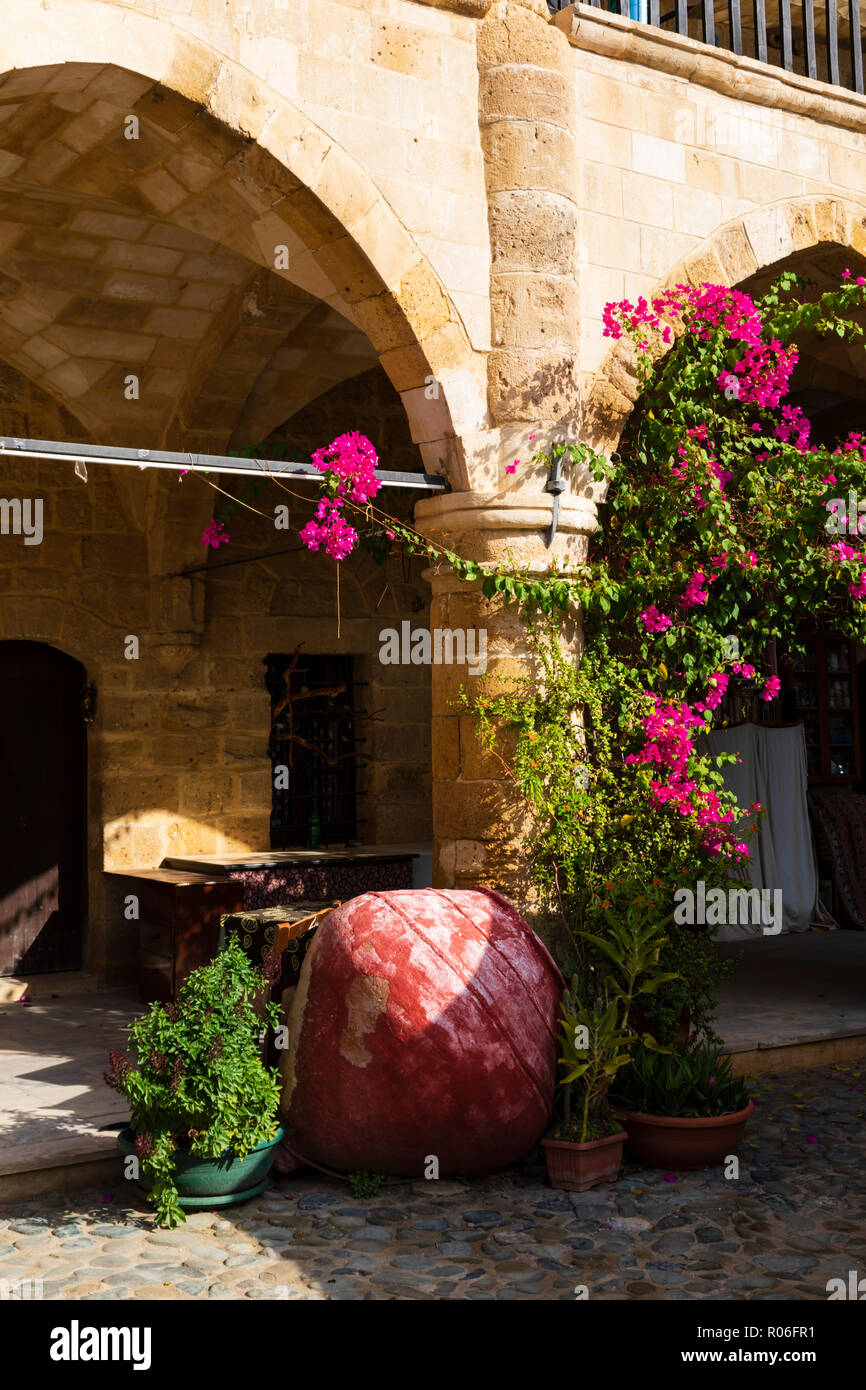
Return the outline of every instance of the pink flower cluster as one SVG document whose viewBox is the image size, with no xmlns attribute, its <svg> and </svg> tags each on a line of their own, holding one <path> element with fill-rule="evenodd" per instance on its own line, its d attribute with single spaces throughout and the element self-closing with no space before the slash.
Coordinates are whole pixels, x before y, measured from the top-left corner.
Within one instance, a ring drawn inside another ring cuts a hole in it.
<svg viewBox="0 0 866 1390">
<path fill-rule="evenodd" d="M 828 552 L 836 556 L 838 563 L 862 563 L 863 555 L 862 551 L 846 542 L 838 541 L 831 544 L 828 548 Z M 859 577 L 848 585 L 848 593 L 857 600 L 866 598 L 866 569 L 862 569 Z M 830 507 L 831 511 L 836 509 Z"/>
<path fill-rule="evenodd" d="M 784 348 L 779 339 L 764 342 L 762 319 L 752 298 L 742 291 L 705 282 L 696 287 L 680 285 L 653 299 L 650 306 L 642 297 L 635 306 L 626 300 L 606 304 L 603 317 L 604 335 L 618 340 L 626 332 L 634 336 L 644 326 L 656 329 L 663 325 L 665 315 L 683 313 L 686 332 L 706 341 L 721 328 L 731 340 L 742 345 L 742 355 L 732 368 L 719 374 L 717 384 L 722 391 L 730 392 L 732 382 L 736 382 L 736 397 L 739 402 L 774 408 L 786 393 L 799 354 L 795 346 Z M 666 323 L 662 330 L 663 342 L 670 343 L 672 335 L 670 326 Z M 638 349 L 646 351 L 649 342 L 639 341 Z"/>
<path fill-rule="evenodd" d="M 766 680 L 764 689 L 762 693 L 762 700 L 768 703 L 777 697 L 780 692 L 780 678 L 775 675 L 771 675 Z"/>
<path fill-rule="evenodd" d="M 782 443 L 792 443 L 800 453 L 807 453 L 810 433 L 811 423 L 801 409 L 797 406 L 783 405 L 781 411 L 782 421 L 775 427 L 775 435 Z"/>
<path fill-rule="evenodd" d="M 833 453 L 837 455 L 853 452 L 859 453 L 861 458 L 866 460 L 866 437 L 860 433 L 856 432 L 850 432 L 844 441 L 843 440 Z M 836 478 L 830 474 L 830 478 L 822 481 L 836 482 Z"/>
<path fill-rule="evenodd" d="M 640 619 L 644 626 L 646 632 L 653 633 L 663 632 L 672 625 L 672 620 L 667 616 L 661 613 L 655 605 L 651 605 L 639 615 Z"/>
<path fill-rule="evenodd" d="M 717 792 L 701 788 L 689 774 L 689 761 L 694 754 L 693 731 L 706 728 L 703 718 L 685 703 L 666 703 L 661 696 L 646 692 L 653 706 L 641 722 L 646 741 L 639 753 L 627 755 L 625 762 L 635 765 L 650 765 L 665 775 L 650 781 L 650 788 L 655 805 L 671 807 L 683 817 L 690 819 L 698 832 L 704 849 L 714 857 L 724 854 L 740 858 L 748 855 L 748 848 L 743 842 L 733 840 L 730 828 L 736 817 L 733 809 L 726 809 Z M 728 680 L 720 674 L 714 680 Z"/>
<path fill-rule="evenodd" d="M 212 519 L 208 524 L 200 539 L 203 545 L 217 549 L 222 544 L 229 543 L 231 536 L 226 530 L 223 522 Z"/>
<path fill-rule="evenodd" d="M 775 408 L 788 391 L 791 376 L 799 356 L 797 348 L 793 345 L 786 350 L 778 339 L 774 339 L 768 344 L 761 342 L 748 344 L 745 348 L 743 355 L 733 366 L 738 382 L 737 399 L 743 404 L 748 403 L 767 408 Z M 716 380 L 723 390 L 729 386 L 731 374 L 725 373 Z"/>
<path fill-rule="evenodd" d="M 728 675 L 723 672 L 717 672 L 708 678 L 708 690 L 704 702 L 695 702 L 694 709 L 700 712 L 717 710 L 725 695 L 730 679 Z"/>
<path fill-rule="evenodd" d="M 672 293 L 668 292 L 662 296 L 653 299 L 650 305 L 644 297 L 639 298 L 635 306 L 627 300 L 606 303 L 603 313 L 604 335 L 616 339 L 622 338 L 624 331 L 635 332 L 639 327 L 644 326 L 654 329 L 661 327 L 663 314 L 671 310 L 676 311 L 681 307 L 674 301 Z M 665 324 L 662 330 L 663 342 L 671 343 L 672 331 L 669 325 Z M 644 342 L 640 346 L 645 350 L 649 345 Z"/>
<path fill-rule="evenodd" d="M 312 552 L 324 547 L 325 553 L 334 560 L 341 561 L 353 550 L 358 538 L 356 530 L 344 519 L 343 508 L 348 500 L 364 504 L 377 494 L 381 485 L 374 473 L 378 459 L 371 441 L 358 432 L 354 431 L 337 437 L 327 448 L 320 448 L 312 454 L 312 464 L 327 477 L 330 485 L 330 495 L 322 497 L 317 506 L 316 517 L 305 525 L 299 533 L 302 543 Z"/>
<path fill-rule="evenodd" d="M 829 545 L 829 551 L 838 555 L 839 559 L 844 562 L 857 560 L 861 557 L 861 553 L 858 549 L 843 541 L 839 541 Z"/>
<path fill-rule="evenodd" d="M 321 498 L 317 506 L 316 517 L 305 525 L 299 533 L 301 541 L 310 552 L 315 552 L 322 546 L 329 557 L 340 562 L 353 550 L 358 538 L 357 531 L 345 520 L 341 509 L 342 503 L 339 499 Z"/>
<path fill-rule="evenodd" d="M 679 600 L 680 604 L 684 609 L 704 605 L 708 602 L 709 595 L 708 590 L 704 587 L 715 576 L 708 576 L 702 568 L 698 568 L 689 578 L 685 589 Z"/>
<path fill-rule="evenodd" d="M 711 475 L 710 486 L 717 485 L 723 495 L 726 484 L 733 476 L 732 472 L 723 468 L 708 448 L 708 434 L 705 424 L 688 429 L 687 440 L 679 443 L 677 447 L 678 462 L 674 463 L 672 467 L 673 476 L 680 480 L 687 478 L 690 462 L 703 463 Z M 705 507 L 709 499 L 704 497 L 703 492 L 704 483 L 700 482 L 695 485 L 694 492 L 695 505 L 699 510 Z"/>
</svg>

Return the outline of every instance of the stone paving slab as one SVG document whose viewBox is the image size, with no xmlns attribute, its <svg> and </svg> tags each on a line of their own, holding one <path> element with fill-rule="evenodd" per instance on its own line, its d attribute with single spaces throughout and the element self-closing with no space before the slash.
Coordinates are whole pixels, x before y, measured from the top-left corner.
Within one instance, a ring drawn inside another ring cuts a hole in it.
<svg viewBox="0 0 866 1390">
<path fill-rule="evenodd" d="M 130 990 L 94 995 L 37 998 L 32 1003 L 8 1002 L 0 1006 L 0 1090 L 3 1096 L 3 1112 L 0 1116 L 0 1175 L 33 1171 L 114 1155 L 117 1129 L 129 1114 L 125 1100 L 103 1083 L 109 1048 L 125 1049 L 128 1044 L 128 1024 L 143 1008 Z"/>
<path fill-rule="evenodd" d="M 580 1296 L 609 1300 L 826 1299 L 828 1279 L 866 1272 L 866 1173 L 862 1164 L 866 1073 L 852 1065 L 764 1078 L 754 1084 L 757 1111 L 740 1148 L 740 1176 L 728 1180 L 718 1170 L 668 1174 L 627 1162 L 620 1181 L 579 1194 L 551 1190 L 537 1156 L 513 1170 L 482 1179 L 387 1183 L 376 1197 L 356 1200 L 345 1185 L 311 1171 L 279 1181 L 258 1199 L 237 1208 L 193 1215 L 176 1232 L 159 1231 L 144 1203 L 126 1191 L 58 1195 L 0 1209 L 0 1282 L 41 1278 L 44 1299 L 101 1300 L 153 1299 L 426 1300 L 572 1300 Z"/>
</svg>

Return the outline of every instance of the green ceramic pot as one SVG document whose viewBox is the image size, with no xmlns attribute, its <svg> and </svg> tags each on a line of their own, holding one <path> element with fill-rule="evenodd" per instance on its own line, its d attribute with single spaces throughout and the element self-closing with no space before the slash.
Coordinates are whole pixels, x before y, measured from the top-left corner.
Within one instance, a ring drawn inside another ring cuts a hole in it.
<svg viewBox="0 0 866 1390">
<path fill-rule="evenodd" d="M 229 1150 L 218 1158 L 205 1158 L 194 1156 L 178 1157 L 174 1175 L 181 1208 L 190 1209 L 224 1206 L 242 1202 L 260 1194 L 268 1185 L 268 1175 L 284 1130 L 280 1123 L 273 1140 L 260 1144 L 241 1159 Z M 128 1126 L 118 1134 L 118 1146 L 124 1155 L 134 1154 L 134 1131 Z M 136 1185 L 141 1194 L 148 1195 L 153 1185 L 153 1177 L 143 1173 Z"/>
</svg>

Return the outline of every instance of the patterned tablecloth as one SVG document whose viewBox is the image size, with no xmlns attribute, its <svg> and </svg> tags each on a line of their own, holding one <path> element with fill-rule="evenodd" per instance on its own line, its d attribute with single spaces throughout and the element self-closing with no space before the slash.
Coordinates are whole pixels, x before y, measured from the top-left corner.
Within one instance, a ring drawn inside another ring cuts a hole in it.
<svg viewBox="0 0 866 1390">
<path fill-rule="evenodd" d="M 279 926 L 286 923 L 293 927 L 307 917 L 331 906 L 331 901 L 302 901 L 280 906 L 222 915 L 220 919 L 220 930 L 218 950 L 222 950 L 230 934 L 238 934 L 243 949 L 256 966 L 260 968 L 273 947 Z M 274 980 L 271 995 L 272 999 L 279 1000 L 283 991 L 297 984 L 304 957 L 315 933 L 316 922 L 300 935 L 290 938 L 282 953 L 280 974 Z"/>
<path fill-rule="evenodd" d="M 412 857 L 390 860 L 367 860 L 299 865 L 277 865 L 258 868 L 245 867 L 229 868 L 228 877 L 243 884 L 245 910 L 276 907 L 290 903 L 294 906 L 317 899 L 327 904 L 336 899 L 345 900 L 369 891 L 387 891 L 412 887 Z"/>
</svg>

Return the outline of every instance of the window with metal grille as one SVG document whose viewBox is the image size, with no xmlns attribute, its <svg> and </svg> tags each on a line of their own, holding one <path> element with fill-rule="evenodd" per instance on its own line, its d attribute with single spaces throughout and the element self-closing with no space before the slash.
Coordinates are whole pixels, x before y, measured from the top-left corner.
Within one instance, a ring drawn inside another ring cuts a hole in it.
<svg viewBox="0 0 866 1390">
<path fill-rule="evenodd" d="M 270 831 L 271 848 L 278 849 L 347 843 L 357 839 L 357 746 L 356 729 L 354 663 L 351 656 L 307 655 L 299 649 L 292 653 L 269 654 L 265 659 L 265 682 L 271 698 L 271 730 L 268 751 L 273 768 Z"/>
</svg>

